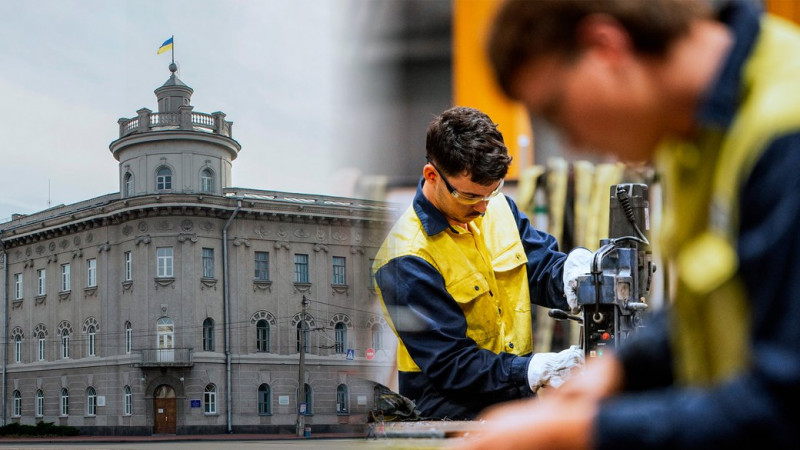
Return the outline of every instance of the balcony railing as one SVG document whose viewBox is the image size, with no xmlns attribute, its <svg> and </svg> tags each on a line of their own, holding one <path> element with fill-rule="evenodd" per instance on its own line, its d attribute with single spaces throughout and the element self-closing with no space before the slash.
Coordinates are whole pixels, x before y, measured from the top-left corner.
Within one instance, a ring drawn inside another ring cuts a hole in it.
<svg viewBox="0 0 800 450">
<path fill-rule="evenodd" d="M 225 120 L 225 114 L 221 112 L 215 112 L 211 114 L 193 112 L 191 106 L 180 107 L 180 112 L 155 113 L 145 107 L 137 112 L 139 116 L 129 119 L 123 118 L 118 120 L 120 138 L 135 133 L 164 130 L 187 130 L 204 132 L 232 137 L 232 122 Z"/>
<path fill-rule="evenodd" d="M 133 365 L 140 367 L 193 367 L 193 351 L 189 348 L 166 348 L 162 349 L 158 349 L 143 349 L 138 351 L 142 357 L 140 362 Z"/>
</svg>

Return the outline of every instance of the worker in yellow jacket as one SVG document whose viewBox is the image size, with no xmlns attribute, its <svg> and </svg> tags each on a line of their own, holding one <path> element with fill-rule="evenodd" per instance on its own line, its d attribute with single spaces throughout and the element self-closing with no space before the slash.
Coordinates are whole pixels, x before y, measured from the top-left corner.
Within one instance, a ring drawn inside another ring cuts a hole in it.
<svg viewBox="0 0 800 450">
<path fill-rule="evenodd" d="M 609 152 L 628 159 L 654 161 L 663 178 L 665 208 L 659 245 L 674 274 L 671 308 L 613 356 L 606 355 L 556 394 L 536 405 L 524 403 L 489 412 L 486 432 L 464 447 L 475 449 L 566 448 L 636 449 L 655 448 L 800 448 L 800 415 L 794 413 L 800 396 L 800 117 L 800 29 L 793 24 L 756 10 L 753 2 L 711 2 L 703 0 L 532 0 L 506 2 L 496 20 L 490 44 L 490 58 L 505 92 L 525 103 L 538 117 L 554 123 L 575 146 Z"/>
<path fill-rule="evenodd" d="M 432 121 L 427 131 L 426 162 L 414 201 L 393 227 L 374 260 L 375 279 L 387 319 L 399 340 L 397 358 L 400 393 L 416 402 L 417 408 L 425 418 L 470 420 L 486 407 L 499 402 L 531 396 L 542 386 L 558 386 L 583 360 L 582 352 L 574 347 L 558 353 L 532 353 L 531 303 L 565 310 L 576 304 L 574 293 L 568 289 L 569 297 L 565 296 L 564 281 L 589 271 L 589 250 L 570 252 L 570 257 L 559 251 L 554 237 L 533 228 L 527 218 L 501 190 L 511 160 L 499 130 L 487 115 L 473 108 L 457 107 L 447 110 Z"/>
</svg>

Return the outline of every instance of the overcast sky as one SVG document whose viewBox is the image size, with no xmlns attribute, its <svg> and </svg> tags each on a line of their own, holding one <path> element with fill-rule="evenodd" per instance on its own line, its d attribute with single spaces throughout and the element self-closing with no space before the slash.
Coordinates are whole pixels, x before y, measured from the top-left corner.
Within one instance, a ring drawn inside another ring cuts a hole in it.
<svg viewBox="0 0 800 450">
<path fill-rule="evenodd" d="M 144 107 L 158 111 L 154 90 L 169 78 L 170 52 L 155 55 L 160 44 L 174 34 L 178 78 L 194 89 L 192 104 L 197 112 L 223 111 L 233 123 L 233 136 L 243 147 L 233 166 L 233 186 L 334 195 L 347 194 L 347 186 L 341 182 L 342 173 L 332 169 L 338 150 L 333 143 L 333 103 L 347 94 L 339 90 L 346 65 L 346 46 L 341 45 L 341 35 L 350 16 L 345 0 L 189 0 L 122 0 L 0 0 L 0 211 L 0 223 L 9 219 L 12 213 L 31 213 L 60 204 L 68 204 L 119 191 L 118 164 L 109 151 L 109 143 L 118 138 L 117 119 L 136 117 L 136 110 Z"/>
</svg>

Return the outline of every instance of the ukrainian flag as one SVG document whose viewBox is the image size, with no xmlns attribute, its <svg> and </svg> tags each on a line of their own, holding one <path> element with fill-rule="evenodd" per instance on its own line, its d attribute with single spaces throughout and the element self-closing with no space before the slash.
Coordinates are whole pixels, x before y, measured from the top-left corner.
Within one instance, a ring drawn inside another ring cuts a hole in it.
<svg viewBox="0 0 800 450">
<path fill-rule="evenodd" d="M 173 48 L 173 37 L 171 37 L 163 43 L 159 48 L 156 54 L 160 54 L 169 50 Z"/>
</svg>

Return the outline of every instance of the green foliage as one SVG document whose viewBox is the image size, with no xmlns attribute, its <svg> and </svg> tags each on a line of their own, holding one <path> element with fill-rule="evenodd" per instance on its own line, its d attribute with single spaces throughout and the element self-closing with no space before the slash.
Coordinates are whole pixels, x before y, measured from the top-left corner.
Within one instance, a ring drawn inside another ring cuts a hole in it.
<svg viewBox="0 0 800 450">
<path fill-rule="evenodd" d="M 70 436 L 75 436 L 80 434 L 77 428 L 70 426 L 65 426 L 55 425 L 51 422 L 40 422 L 35 425 L 22 425 L 18 423 L 12 423 L 0 428 L 0 436 L 35 437 Z"/>
</svg>

